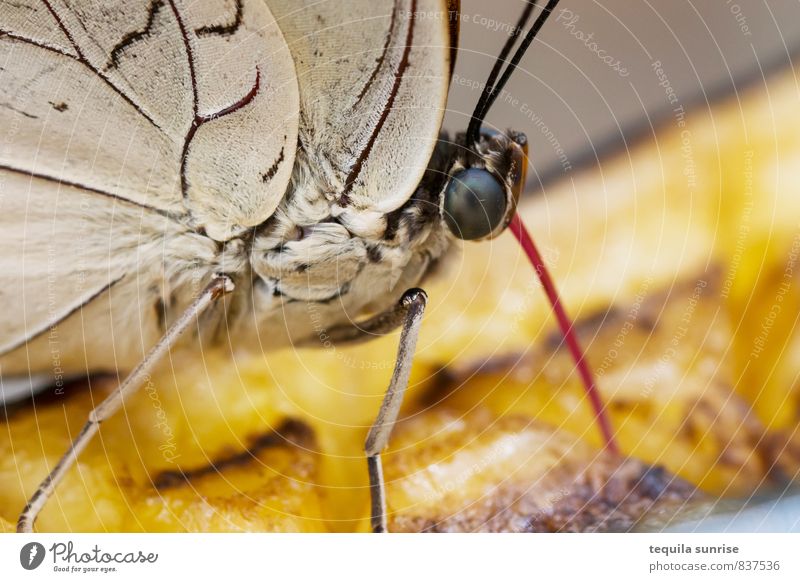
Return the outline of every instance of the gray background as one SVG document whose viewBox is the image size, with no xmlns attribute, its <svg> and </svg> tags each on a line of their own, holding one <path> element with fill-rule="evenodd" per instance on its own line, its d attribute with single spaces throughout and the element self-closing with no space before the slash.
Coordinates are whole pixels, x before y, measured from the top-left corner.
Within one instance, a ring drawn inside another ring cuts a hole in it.
<svg viewBox="0 0 800 582">
<path fill-rule="evenodd" d="M 508 102 L 499 101 L 488 117 L 488 124 L 504 129 L 510 127 L 526 132 L 530 140 L 534 170 L 529 176 L 529 187 L 573 171 L 648 131 L 672 110 L 652 64 L 659 60 L 677 96 L 684 106 L 705 107 L 720 95 L 734 95 L 733 90 L 761 83 L 766 72 L 789 64 L 800 47 L 800 0 L 713 0 L 696 1 L 674 0 L 564 0 L 559 4 L 508 86 Z M 484 81 L 496 55 L 523 7 L 523 0 L 462 0 L 461 39 L 455 79 L 463 83 Z M 452 87 L 445 125 L 449 130 L 463 130 L 480 92 L 458 81 Z M 593 34 L 594 43 L 629 71 L 623 77 L 574 35 L 579 31 L 585 35 Z M 555 150 L 554 139 L 563 147 L 570 170 Z"/>
</svg>

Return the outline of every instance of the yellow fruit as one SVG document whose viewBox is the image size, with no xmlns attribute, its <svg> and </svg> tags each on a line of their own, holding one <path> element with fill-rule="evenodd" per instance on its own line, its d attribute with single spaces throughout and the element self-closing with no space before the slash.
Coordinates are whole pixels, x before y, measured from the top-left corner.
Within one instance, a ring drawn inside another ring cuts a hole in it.
<svg viewBox="0 0 800 582">
<path fill-rule="evenodd" d="M 425 422 L 406 423 L 398 430 L 386 472 L 389 531 L 503 532 L 602 531 L 631 529 L 642 517 L 652 511 L 675 511 L 695 496 L 693 486 L 657 468 L 649 467 L 637 461 L 598 451 L 565 431 L 559 431 L 520 415 L 493 416 L 486 409 L 458 415 L 452 411 L 439 410 L 426 415 Z"/>
</svg>

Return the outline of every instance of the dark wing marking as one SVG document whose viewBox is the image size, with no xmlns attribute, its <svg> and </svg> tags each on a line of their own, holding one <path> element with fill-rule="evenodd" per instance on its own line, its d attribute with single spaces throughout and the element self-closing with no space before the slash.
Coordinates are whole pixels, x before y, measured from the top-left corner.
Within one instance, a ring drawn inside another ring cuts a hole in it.
<svg viewBox="0 0 800 582">
<path fill-rule="evenodd" d="M 285 150 L 285 146 L 281 148 L 278 157 L 266 173 L 262 175 L 262 181 L 267 182 L 271 180 L 277 172 L 280 165 L 284 160 Z M 284 138 L 285 141 L 285 135 Z"/>
<path fill-rule="evenodd" d="M 224 24 L 208 25 L 196 29 L 195 32 L 198 36 L 209 36 L 213 35 L 228 36 L 235 34 L 241 25 L 243 18 L 243 0 L 235 0 L 235 15 L 232 23 Z"/>
<path fill-rule="evenodd" d="M 394 32 L 396 24 L 397 10 L 397 5 L 392 12 L 390 26 L 384 46 L 381 55 L 376 60 L 376 65 L 370 77 L 360 93 L 352 109 L 354 109 L 358 107 L 374 81 L 383 64 L 387 55 Z"/>
<path fill-rule="evenodd" d="M 145 25 L 141 30 L 137 30 L 127 33 L 117 45 L 111 50 L 109 59 L 106 66 L 106 70 L 119 66 L 119 57 L 128 47 L 150 35 L 157 13 L 164 5 L 164 0 L 152 0 L 148 9 L 147 21 Z"/>
<path fill-rule="evenodd" d="M 17 108 L 9 104 L 5 103 L 0 103 L 0 107 L 10 110 L 19 115 L 21 115 L 30 119 L 38 119 L 38 116 Z"/>
<path fill-rule="evenodd" d="M 342 206 L 347 206 L 350 202 L 349 194 L 361 171 L 362 167 L 381 131 L 388 117 L 398 93 L 406 70 L 409 64 L 409 56 L 413 45 L 414 29 L 416 20 L 417 0 L 413 0 L 409 14 L 409 23 L 402 58 L 395 73 L 394 83 L 382 112 L 381 116 L 364 148 L 353 165 L 345 182 L 345 188 L 338 202 Z"/>
</svg>

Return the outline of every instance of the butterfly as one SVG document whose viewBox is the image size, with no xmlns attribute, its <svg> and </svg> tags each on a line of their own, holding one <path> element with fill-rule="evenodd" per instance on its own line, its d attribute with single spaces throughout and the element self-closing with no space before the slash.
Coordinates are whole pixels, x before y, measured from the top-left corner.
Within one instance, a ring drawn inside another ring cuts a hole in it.
<svg viewBox="0 0 800 582">
<path fill-rule="evenodd" d="M 0 2 L 0 126 L 5 134 L 0 149 L 0 239 L 3 247 L 0 296 L 6 314 L 0 324 L 0 374 L 4 383 L 63 385 L 66 378 L 108 371 L 130 371 L 116 392 L 94 409 L 79 436 L 27 504 L 18 522 L 19 531 L 30 531 L 40 510 L 101 423 L 141 386 L 161 357 L 186 335 L 266 349 L 317 342 L 318 321 L 323 321 L 328 342 L 353 342 L 402 327 L 397 362 L 386 396 L 366 443 L 374 531 L 386 531 L 381 456 L 399 412 L 427 299 L 418 287 L 459 240 L 486 240 L 510 229 L 522 243 L 544 285 L 592 401 L 610 449 L 615 446 L 592 376 L 541 257 L 514 210 L 525 183 L 528 144 L 523 134 L 482 129 L 483 120 L 558 0 L 549 0 L 526 30 L 538 3 L 528 2 L 491 72 L 466 131 L 451 139 L 440 133 L 458 40 L 458 0 L 349 0 L 345 2 L 306 0 L 18 0 Z"/>
</svg>

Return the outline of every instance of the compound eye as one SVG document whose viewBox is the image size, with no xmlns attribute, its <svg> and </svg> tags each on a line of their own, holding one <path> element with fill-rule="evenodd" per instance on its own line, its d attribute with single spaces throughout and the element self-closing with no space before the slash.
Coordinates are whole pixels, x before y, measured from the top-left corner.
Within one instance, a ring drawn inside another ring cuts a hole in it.
<svg viewBox="0 0 800 582">
<path fill-rule="evenodd" d="M 452 176 L 444 192 L 443 205 L 443 217 L 450 231 L 457 237 L 464 240 L 474 240 L 484 238 L 492 234 L 501 224 L 505 218 L 508 202 L 505 188 L 489 171 L 477 168 L 468 168 Z"/>
</svg>

